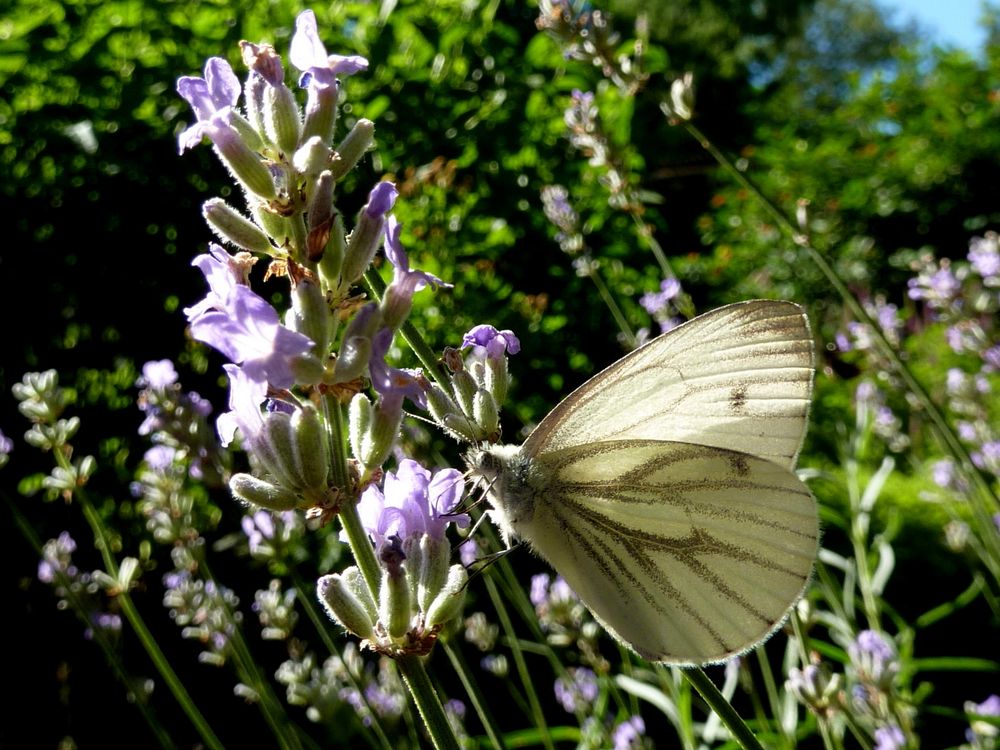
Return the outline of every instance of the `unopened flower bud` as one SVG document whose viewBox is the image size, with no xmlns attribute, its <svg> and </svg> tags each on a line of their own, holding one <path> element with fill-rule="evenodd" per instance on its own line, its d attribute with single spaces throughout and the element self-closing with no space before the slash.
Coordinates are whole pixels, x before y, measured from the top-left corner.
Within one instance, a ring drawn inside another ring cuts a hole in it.
<svg viewBox="0 0 1000 750">
<path fill-rule="evenodd" d="M 297 150 L 292 158 L 293 165 L 297 171 L 307 175 L 316 175 L 326 170 L 333 158 L 333 152 L 320 138 L 315 136 L 308 139 Z"/>
<path fill-rule="evenodd" d="M 331 332 L 332 315 L 323 293 L 318 284 L 307 277 L 299 280 L 292 290 L 292 329 L 307 336 L 315 343 L 311 351 L 316 357 L 323 359 L 327 354 Z"/>
<path fill-rule="evenodd" d="M 359 392 L 352 399 L 349 406 L 348 431 L 348 437 L 352 453 L 357 459 L 367 452 L 370 428 L 373 418 L 373 407 L 367 396 Z"/>
<path fill-rule="evenodd" d="M 409 628 L 412 617 L 409 583 L 402 562 L 403 555 L 397 541 L 396 545 L 389 544 L 384 547 L 382 557 L 383 566 L 381 586 L 379 596 L 379 619 L 385 627 L 391 638 L 397 639 L 403 637 Z M 386 560 L 386 556 L 392 556 L 391 560 Z"/>
<path fill-rule="evenodd" d="M 452 383 L 458 403 L 462 409 L 462 412 L 467 415 L 472 416 L 474 412 L 473 406 L 475 395 L 479 389 L 475 380 L 471 374 L 467 371 L 463 370 L 452 375 Z"/>
<path fill-rule="evenodd" d="M 500 429 L 498 407 L 492 395 L 484 389 L 479 389 L 474 398 L 472 415 L 475 423 L 483 430 L 486 435 L 498 434 Z"/>
<path fill-rule="evenodd" d="M 305 354 L 291 358 L 289 364 L 297 383 L 305 385 L 312 385 L 321 382 L 325 373 L 324 363 L 321 359 L 312 354 Z"/>
<path fill-rule="evenodd" d="M 373 417 L 369 432 L 369 438 L 365 444 L 366 450 L 357 457 L 367 469 L 373 469 L 381 465 L 388 458 L 400 429 L 403 415 L 400 401 L 392 408 L 387 408 L 385 400 L 381 399 L 373 412 Z"/>
<path fill-rule="evenodd" d="M 325 492 L 328 486 L 328 475 L 330 463 L 330 451 L 327 441 L 326 431 L 315 408 L 310 404 L 305 404 L 291 417 L 291 427 L 295 434 L 296 467 L 300 475 L 303 486 L 317 495 Z"/>
<path fill-rule="evenodd" d="M 463 608 L 468 577 L 466 569 L 461 565 L 454 565 L 449 568 L 446 582 L 433 602 L 426 610 L 425 621 L 427 627 L 432 628 L 445 624 L 458 616 Z"/>
<path fill-rule="evenodd" d="M 284 154 L 291 156 L 297 150 L 301 129 L 300 115 L 297 103 L 293 94 L 287 86 L 282 83 L 276 86 L 269 86 L 264 93 L 264 121 L 267 134 Z"/>
<path fill-rule="evenodd" d="M 329 143 L 332 139 L 338 115 L 339 86 L 322 87 L 310 86 L 308 92 L 303 130 L 303 137 L 318 137 L 325 143 Z"/>
<path fill-rule="evenodd" d="M 202 208 L 203 215 L 210 226 L 219 238 L 247 251 L 264 254 L 272 254 L 274 250 L 266 234 L 256 225 L 220 198 L 212 198 L 205 202 Z"/>
<path fill-rule="evenodd" d="M 336 214 L 333 218 L 325 248 L 319 261 L 318 269 L 321 277 L 329 288 L 339 292 L 341 288 L 341 274 L 346 248 L 346 238 L 343 220 L 340 214 Z"/>
<path fill-rule="evenodd" d="M 246 190 L 265 200 L 270 200 L 277 197 L 271 172 L 263 163 L 257 153 L 252 150 L 232 127 L 217 129 L 212 139 L 218 154 L 232 174 Z"/>
<path fill-rule="evenodd" d="M 317 263 L 322 257 L 329 241 L 334 217 L 334 189 L 335 185 L 330 171 L 324 171 L 317 177 L 308 208 L 306 217 L 307 239 L 306 247 L 309 260 Z"/>
<path fill-rule="evenodd" d="M 422 611 L 426 612 L 432 603 L 438 596 L 447 578 L 451 550 L 450 545 L 446 539 L 437 539 L 428 534 L 423 534 L 420 538 L 420 549 L 422 554 L 421 571 L 418 589 L 418 605 Z"/>
<path fill-rule="evenodd" d="M 300 500 L 298 494 L 287 488 L 280 486 L 245 473 L 237 473 L 232 476 L 229 481 L 230 490 L 236 498 L 252 505 L 275 511 L 291 510 L 299 506 Z"/>
<path fill-rule="evenodd" d="M 318 597 L 330 617 L 358 637 L 364 639 L 374 639 L 374 624 L 364 605 L 345 583 L 343 575 L 334 574 L 321 577 L 317 582 L 317 589 Z"/>
<path fill-rule="evenodd" d="M 377 605 L 373 597 L 372 592 L 359 568 L 355 566 L 350 566 L 341 572 L 341 577 L 349 592 L 353 594 L 362 605 L 372 621 L 373 622 L 377 621 L 378 615 L 378 610 Z"/>
<path fill-rule="evenodd" d="M 374 142 L 374 133 L 375 127 L 373 121 L 366 119 L 360 119 L 338 146 L 336 150 L 338 157 L 330 167 L 335 179 L 340 179 L 355 167 Z"/>
<path fill-rule="evenodd" d="M 368 365 L 371 356 L 372 340 L 380 323 L 377 305 L 370 303 L 360 309 L 348 325 L 344 332 L 341 347 L 334 369 L 334 383 L 347 382 L 363 375 Z"/>
<path fill-rule="evenodd" d="M 461 414 L 459 407 L 449 395 L 435 383 L 430 383 L 426 391 L 428 409 L 431 415 L 437 422 L 442 423 L 447 415 L 452 415 Z"/>
<path fill-rule="evenodd" d="M 273 240 L 276 246 L 283 247 L 287 245 L 291 234 L 291 230 L 287 219 L 271 208 L 267 202 L 261 202 L 252 206 L 252 212 L 257 222 Z"/>
<path fill-rule="evenodd" d="M 264 416 L 264 423 L 260 440 L 255 447 L 259 449 L 255 453 L 268 473 L 272 475 L 278 483 L 289 489 L 297 491 L 301 490 L 302 484 L 299 479 L 296 464 L 295 438 L 291 426 L 291 416 L 284 412 L 272 412 Z"/>
<path fill-rule="evenodd" d="M 353 283 L 361 276 L 370 264 L 382 241 L 385 229 L 385 215 L 393 206 L 398 193 L 394 185 L 388 182 L 380 182 L 370 193 L 368 203 L 359 213 L 355 227 L 348 240 L 342 272 L 342 281 L 347 284 Z"/>
<path fill-rule="evenodd" d="M 485 376 L 485 386 L 493 398 L 497 408 L 501 407 L 505 401 L 510 381 L 508 366 L 506 357 L 488 357 L 486 361 Z"/>
</svg>

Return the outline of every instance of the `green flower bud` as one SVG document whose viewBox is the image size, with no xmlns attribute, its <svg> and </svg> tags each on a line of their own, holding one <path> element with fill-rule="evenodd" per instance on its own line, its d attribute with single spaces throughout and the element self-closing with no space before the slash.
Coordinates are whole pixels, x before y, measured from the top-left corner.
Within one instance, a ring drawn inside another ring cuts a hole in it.
<svg viewBox="0 0 1000 750">
<path fill-rule="evenodd" d="M 341 285 L 341 274 L 347 241 L 342 217 L 338 213 L 333 219 L 325 248 L 319 262 L 318 270 L 325 286 L 335 291 L 339 292 Z"/>
<path fill-rule="evenodd" d="M 436 539 L 427 534 L 420 536 L 420 548 L 423 559 L 422 560 L 418 590 L 418 605 L 422 611 L 426 612 L 432 603 L 436 599 L 445 583 L 447 577 L 451 551 L 450 545 L 446 539 Z"/>
<path fill-rule="evenodd" d="M 235 132 L 231 130 L 232 136 L 213 142 L 218 154 L 231 173 L 247 191 L 265 200 L 270 200 L 276 198 L 276 193 L 272 176 L 269 169 L 262 161 L 258 154 L 250 148 L 246 144 Z"/>
<path fill-rule="evenodd" d="M 331 86 L 323 89 L 313 87 L 309 91 L 309 97 L 306 107 L 305 121 L 303 129 L 303 137 L 319 137 L 323 143 L 329 143 L 332 139 L 338 114 L 338 107 L 339 87 Z"/>
<path fill-rule="evenodd" d="M 294 286 L 291 293 L 293 320 L 292 329 L 309 337 L 315 343 L 311 353 L 322 360 L 328 351 L 332 320 L 332 315 L 324 294 L 317 283 L 310 278 L 306 277 L 299 280 Z"/>
<path fill-rule="evenodd" d="M 265 415 L 261 438 L 255 447 L 255 452 L 266 470 L 274 477 L 276 482 L 298 492 L 303 488 L 296 465 L 295 437 L 291 427 L 291 415 L 281 412 L 273 412 Z"/>
<path fill-rule="evenodd" d="M 297 150 L 301 128 L 300 115 L 297 103 L 293 94 L 287 86 L 282 84 L 278 86 L 269 86 L 264 93 L 264 121 L 267 134 L 284 154 L 292 155 Z"/>
<path fill-rule="evenodd" d="M 321 577 L 317 582 L 317 591 L 319 600 L 331 618 L 352 633 L 362 639 L 374 639 L 374 624 L 366 608 L 343 579 L 343 575 L 334 574 Z"/>
<path fill-rule="evenodd" d="M 463 413 L 467 415 L 472 416 L 474 412 L 473 404 L 474 406 L 475 395 L 479 389 L 477 383 L 469 372 L 463 370 L 455 373 L 452 377 L 452 384 L 458 403 L 461 407 Z"/>
<path fill-rule="evenodd" d="M 270 510 L 277 511 L 291 510 L 299 506 L 299 496 L 294 492 L 286 488 L 266 481 L 245 473 L 236 473 L 229 479 L 229 487 L 235 497 L 249 504 Z"/>
<path fill-rule="evenodd" d="M 383 567 L 379 601 L 380 606 L 379 619 L 392 639 L 398 639 L 404 636 L 409 629 L 412 616 L 409 584 L 402 564 L 395 563 Z"/>
<path fill-rule="evenodd" d="M 462 565 L 452 565 L 448 571 L 447 578 L 437 597 L 426 610 L 425 621 L 427 627 L 432 628 L 446 623 L 459 615 L 463 609 L 468 573 Z"/>
<path fill-rule="evenodd" d="M 373 417 L 365 452 L 356 456 L 366 468 L 371 469 L 380 466 L 388 458 L 400 429 L 403 416 L 402 409 L 391 410 L 382 408 L 381 402 L 373 411 Z"/>
<path fill-rule="evenodd" d="M 375 127 L 373 121 L 366 119 L 360 119 L 339 145 L 336 150 L 338 158 L 331 164 L 331 171 L 335 179 L 339 180 L 355 167 L 364 155 L 372 146 L 374 142 L 374 133 Z"/>
<path fill-rule="evenodd" d="M 373 623 L 378 620 L 378 608 L 366 580 L 358 567 L 354 566 L 350 566 L 341 572 L 341 578 L 350 593 L 353 594 L 362 605 Z"/>
<path fill-rule="evenodd" d="M 235 110 L 230 110 L 229 124 L 237 131 L 250 150 L 260 153 L 264 148 L 264 143 L 260 134 L 248 120 Z"/>
<path fill-rule="evenodd" d="M 498 409 L 505 403 L 510 380 L 506 356 L 500 357 L 487 357 L 485 373 L 485 386 L 491 395 Z"/>
<path fill-rule="evenodd" d="M 348 431 L 349 441 L 352 453 L 355 457 L 359 458 L 367 452 L 370 430 L 373 417 L 373 407 L 367 396 L 359 392 L 352 399 L 349 406 Z"/>
<path fill-rule="evenodd" d="M 475 395 L 473 405 L 473 419 L 476 425 L 483 430 L 486 435 L 498 434 L 500 429 L 498 407 L 492 395 L 484 389 L 479 389 Z"/>
<path fill-rule="evenodd" d="M 291 368 L 295 376 L 297 382 L 306 385 L 311 385 L 321 382 L 325 373 L 325 368 L 322 360 L 312 354 L 305 354 L 292 358 L 289 362 Z"/>
<path fill-rule="evenodd" d="M 308 233 L 306 247 L 309 260 L 313 262 L 319 261 L 322 257 L 329 241 L 333 223 L 334 212 L 333 205 L 335 184 L 329 171 L 323 171 L 316 180 L 308 208 L 306 224 Z"/>
<path fill-rule="evenodd" d="M 307 175 L 317 175 L 327 169 L 334 157 L 332 150 L 318 137 L 311 137 L 304 141 L 303 145 L 297 149 L 292 158 L 292 164 L 298 172 Z"/>
<path fill-rule="evenodd" d="M 295 432 L 296 465 L 304 487 L 321 492 L 327 489 L 330 463 L 330 452 L 325 428 L 313 404 L 305 404 L 291 417 L 291 427 Z"/>
<path fill-rule="evenodd" d="M 220 198 L 212 198 L 204 203 L 202 209 L 203 215 L 212 229 L 220 239 L 247 251 L 265 254 L 273 254 L 274 250 L 267 235 L 256 225 Z"/>
</svg>

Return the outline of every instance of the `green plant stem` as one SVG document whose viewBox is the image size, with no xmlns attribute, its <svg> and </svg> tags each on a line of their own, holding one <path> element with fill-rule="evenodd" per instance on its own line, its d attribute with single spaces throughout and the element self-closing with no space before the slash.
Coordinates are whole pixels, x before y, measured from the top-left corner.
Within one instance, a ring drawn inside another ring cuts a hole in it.
<svg viewBox="0 0 1000 750">
<path fill-rule="evenodd" d="M 396 662 L 434 745 L 437 750 L 459 750 L 459 744 L 445 713 L 439 697 L 432 684 L 420 657 L 413 655 L 397 657 Z"/>
<path fill-rule="evenodd" d="M 629 324 L 620 308 L 598 272 L 597 268 L 588 265 L 589 269 L 586 275 L 591 279 L 612 315 L 629 349 L 636 348 L 636 338 Z"/>
<path fill-rule="evenodd" d="M 346 535 L 355 560 L 376 602 L 378 600 L 381 583 L 381 574 L 379 564 L 375 556 L 374 549 L 363 526 L 355 502 L 343 507 L 338 515 Z"/>
<path fill-rule="evenodd" d="M 953 456 L 976 487 L 978 500 L 973 506 L 983 528 L 990 528 L 992 504 L 998 503 L 998 498 L 981 471 L 972 463 L 970 455 L 945 417 L 884 335 L 881 329 L 855 297 L 826 260 L 812 245 L 804 232 L 797 229 L 782 211 L 742 172 L 692 123 L 686 122 L 685 128 L 743 188 L 755 197 L 770 217 L 792 241 L 802 249 L 836 291 L 856 319 L 867 327 L 877 347 L 903 381 L 929 418 L 934 432 L 945 449 Z M 997 556 L 984 556 L 984 561 L 991 567 L 993 574 L 1000 578 L 1000 570 Z"/>
<path fill-rule="evenodd" d="M 507 747 L 485 699 L 460 650 L 448 639 L 440 644 L 444 649 L 470 700 L 493 746 L 499 750 Z"/>
<path fill-rule="evenodd" d="M 542 744 L 549 750 L 555 750 L 540 702 L 534 688 L 534 681 L 528 669 L 511 621 L 495 583 L 492 578 L 493 572 L 489 569 L 483 577 L 491 600 L 497 613 L 501 626 L 506 634 L 517 669 L 528 699 L 533 719 L 539 732 Z"/>
<path fill-rule="evenodd" d="M 128 591 L 122 590 L 117 597 L 123 613 L 158 672 L 208 748 L 215 750 L 222 750 L 223 745 L 199 710 L 154 638 L 134 604 Z M 112 553 L 103 521 L 85 493 L 78 489 L 74 495 L 92 531 L 108 574 L 117 581 L 119 574 L 119 569 Z M 61 456 L 62 451 L 56 451 L 54 455 Z M 60 458 L 60 464 L 65 459 Z"/>
<path fill-rule="evenodd" d="M 759 647 L 754 650 L 760 669 L 770 707 L 770 717 L 775 727 L 775 734 L 780 736 L 783 741 L 783 746 L 789 748 L 795 744 L 786 732 L 781 720 L 781 703 L 775 679 L 764 647 Z"/>
<path fill-rule="evenodd" d="M 764 750 L 753 733 L 712 681 L 700 667 L 683 668 L 681 672 L 720 718 L 735 738 L 745 750 Z"/>
</svg>

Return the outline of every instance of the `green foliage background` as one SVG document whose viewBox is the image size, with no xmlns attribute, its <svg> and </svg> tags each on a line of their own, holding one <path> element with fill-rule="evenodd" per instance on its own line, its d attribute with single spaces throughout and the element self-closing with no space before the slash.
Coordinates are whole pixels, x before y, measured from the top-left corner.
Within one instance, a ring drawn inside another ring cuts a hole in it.
<svg viewBox="0 0 1000 750">
<path fill-rule="evenodd" d="M 927 48 L 915 30 L 895 28 L 865 2 L 793 0 L 766 4 L 620 1 L 611 8 L 626 40 L 637 11 L 644 10 L 651 40 L 643 56 L 650 80 L 641 96 L 628 100 L 603 83 L 599 70 L 563 58 L 558 45 L 535 29 L 536 7 L 513 0 L 385 0 L 314 5 L 324 42 L 332 52 L 364 54 L 372 67 L 348 82 L 346 118 L 368 117 L 376 122 L 378 145 L 340 201 L 350 216 L 375 180 L 388 174 L 400 185 L 399 215 L 414 265 L 455 283 L 453 292 L 418 296 L 418 324 L 438 350 L 480 321 L 515 330 L 525 349 L 511 364 L 517 380 L 505 422 L 508 438 L 543 415 L 563 394 L 622 353 L 611 320 L 588 280 L 576 275 L 541 212 L 539 189 L 554 182 L 568 186 L 604 276 L 633 326 L 651 325 L 637 298 L 658 286 L 661 277 L 632 221 L 609 207 L 597 173 L 566 141 L 562 115 L 573 89 L 596 90 L 606 127 L 629 173 L 651 198 L 644 216 L 699 309 L 754 296 L 783 297 L 809 304 L 825 342 L 845 318 L 822 279 L 775 230 L 756 204 L 717 170 L 695 142 L 667 125 L 658 108 L 672 78 L 689 69 L 697 73 L 699 125 L 787 209 L 807 197 L 815 241 L 856 289 L 902 301 L 908 253 L 926 247 L 945 257 L 964 255 L 969 236 L 1000 225 L 996 188 L 1000 147 L 1000 30 L 994 15 L 982 55 Z M 198 74 L 208 56 L 223 55 L 238 69 L 238 40 L 269 41 L 284 55 L 301 2 L 12 0 L 0 18 L 0 209 L 6 233 L 0 252 L 0 318 L 5 322 L 0 387 L 5 394 L 25 370 L 55 368 L 77 389 L 81 416 L 103 439 L 92 451 L 104 462 L 107 506 L 127 519 L 131 498 L 121 496 L 121 483 L 144 449 L 133 437 L 138 421 L 132 385 L 143 361 L 180 355 L 183 383 L 223 405 L 218 358 L 185 339 L 181 308 L 202 297 L 202 278 L 188 264 L 211 237 L 199 214 L 203 200 L 225 192 L 226 176 L 207 147 L 177 157 L 176 135 L 192 117 L 173 89 L 177 76 Z M 53 622 L 50 593 L 34 582 L 33 554 L 20 539 L 5 534 L 5 558 L 24 655 L 24 693 L 52 712 L 50 726 L 34 727 L 40 747 L 69 732 L 95 745 L 110 722 L 134 720 L 112 679 L 105 677 L 71 621 Z M 832 429 L 851 409 L 850 368 L 829 361 L 811 455 L 833 457 Z M 54 506 L 27 511 L 50 537 L 73 523 L 71 511 Z M 201 670 L 203 699 L 232 701 L 224 680 Z M 18 449 L 0 482 L 33 470 L 35 458 Z M 1 401 L 0 428 L 16 437 L 22 424 L 9 399 Z M 232 738 L 254 735 L 249 710 L 234 705 Z"/>
</svg>

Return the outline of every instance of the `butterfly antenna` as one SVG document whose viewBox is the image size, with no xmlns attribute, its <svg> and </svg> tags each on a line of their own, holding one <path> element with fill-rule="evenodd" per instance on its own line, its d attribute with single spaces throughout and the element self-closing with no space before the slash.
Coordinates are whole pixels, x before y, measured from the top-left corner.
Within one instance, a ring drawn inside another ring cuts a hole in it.
<svg viewBox="0 0 1000 750">
<path fill-rule="evenodd" d="M 518 542 L 513 546 L 487 555 L 474 561 L 466 567 L 468 578 L 465 584 L 466 587 L 470 582 L 483 573 L 494 564 L 515 550 L 522 546 L 523 542 Z"/>
</svg>

